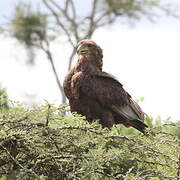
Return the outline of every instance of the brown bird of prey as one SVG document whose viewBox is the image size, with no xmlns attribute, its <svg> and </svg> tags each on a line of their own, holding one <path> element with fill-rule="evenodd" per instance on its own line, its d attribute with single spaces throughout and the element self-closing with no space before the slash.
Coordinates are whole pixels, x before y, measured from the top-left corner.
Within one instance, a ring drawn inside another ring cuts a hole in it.
<svg viewBox="0 0 180 180">
<path fill-rule="evenodd" d="M 112 75 L 108 73 L 102 71 L 103 59 L 102 49 L 92 40 L 85 39 L 79 42 L 77 48 L 78 60 L 75 66 L 70 70 L 65 78 L 63 86 L 64 88 L 65 94 L 69 100 L 70 108 L 71 112 L 76 112 L 79 114 L 84 115 L 89 122 L 91 122 L 98 119 L 102 126 L 110 128 L 115 124 L 121 123 L 127 127 L 133 127 L 140 131 L 144 133 L 147 126 L 144 122 L 145 113 L 141 109 L 139 105 L 132 99 L 129 93 L 124 90 L 122 84 Z"/>
</svg>

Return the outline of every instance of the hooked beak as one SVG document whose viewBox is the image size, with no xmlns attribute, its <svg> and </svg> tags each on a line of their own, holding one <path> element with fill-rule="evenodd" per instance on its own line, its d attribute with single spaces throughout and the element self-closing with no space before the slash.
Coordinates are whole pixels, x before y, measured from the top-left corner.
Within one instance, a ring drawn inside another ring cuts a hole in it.
<svg viewBox="0 0 180 180">
<path fill-rule="evenodd" d="M 79 55 L 83 55 L 88 53 L 89 51 L 88 47 L 86 46 L 82 47 L 84 46 L 80 46 L 77 50 L 77 54 Z"/>
</svg>

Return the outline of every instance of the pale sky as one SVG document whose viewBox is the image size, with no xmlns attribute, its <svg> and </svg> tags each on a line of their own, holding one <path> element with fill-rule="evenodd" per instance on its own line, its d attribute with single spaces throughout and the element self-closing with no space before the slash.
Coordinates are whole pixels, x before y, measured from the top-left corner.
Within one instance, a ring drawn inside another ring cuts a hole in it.
<svg viewBox="0 0 180 180">
<path fill-rule="evenodd" d="M 179 81 L 180 75 L 180 52 L 179 48 L 180 44 L 180 20 L 175 20 L 171 18 L 160 18 L 162 19 L 155 24 L 143 21 L 138 23 L 135 27 L 123 26 L 115 26 L 112 28 L 101 29 L 95 33 L 92 39 L 96 41 L 102 48 L 104 52 L 104 71 L 108 72 L 116 76 L 124 86 L 124 87 L 136 100 L 140 97 L 144 97 L 144 101 L 140 104 L 144 111 L 151 116 L 155 117 L 159 115 L 163 117 L 164 119 L 171 116 L 173 120 L 180 120 L 180 85 Z M 38 103 L 47 100 L 51 103 L 60 104 L 60 99 L 59 92 L 51 69 L 42 52 L 37 55 L 38 60 L 36 67 L 27 67 L 23 61 L 26 57 L 24 49 L 15 41 L 9 38 L 0 36 L 0 83 L 2 87 L 6 88 L 10 99 L 28 103 L 32 101 L 32 100 Z M 70 51 L 65 45 L 54 44 L 52 48 L 58 72 L 62 81 L 65 75 L 67 62 Z"/>
</svg>

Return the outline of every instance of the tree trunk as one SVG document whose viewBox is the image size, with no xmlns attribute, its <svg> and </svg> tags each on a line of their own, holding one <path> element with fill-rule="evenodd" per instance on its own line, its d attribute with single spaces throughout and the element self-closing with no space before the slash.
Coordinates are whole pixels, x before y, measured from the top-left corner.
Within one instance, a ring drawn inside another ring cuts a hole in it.
<svg viewBox="0 0 180 180">
<path fill-rule="evenodd" d="M 62 96 L 62 104 L 66 103 L 66 96 L 65 96 L 63 87 L 60 81 L 56 70 L 52 56 L 50 52 L 48 51 L 47 50 L 47 55 L 51 65 L 55 78 L 58 86 L 61 94 Z"/>
</svg>

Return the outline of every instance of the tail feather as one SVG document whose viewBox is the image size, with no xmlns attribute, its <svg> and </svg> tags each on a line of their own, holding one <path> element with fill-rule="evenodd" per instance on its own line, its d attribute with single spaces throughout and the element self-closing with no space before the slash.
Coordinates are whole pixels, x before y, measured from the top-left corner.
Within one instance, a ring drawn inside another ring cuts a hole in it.
<svg viewBox="0 0 180 180">
<path fill-rule="evenodd" d="M 140 120 L 138 119 L 133 119 L 135 120 L 130 120 L 129 123 L 130 125 L 138 130 L 143 133 L 145 133 L 145 130 L 148 126 Z"/>
<path fill-rule="evenodd" d="M 127 126 L 131 126 L 135 128 L 140 131 L 140 132 L 145 133 L 145 128 L 149 127 L 143 122 L 143 121 L 139 119 L 137 115 L 132 111 L 130 107 L 126 106 L 127 107 L 118 107 L 114 105 L 112 107 L 113 111 L 117 113 L 120 117 L 124 119 L 124 124 Z"/>
</svg>

